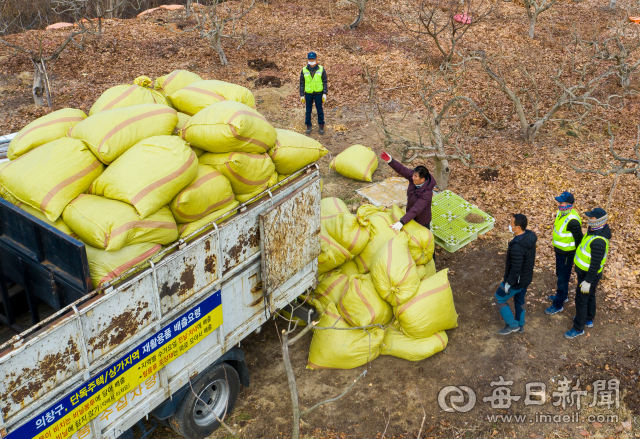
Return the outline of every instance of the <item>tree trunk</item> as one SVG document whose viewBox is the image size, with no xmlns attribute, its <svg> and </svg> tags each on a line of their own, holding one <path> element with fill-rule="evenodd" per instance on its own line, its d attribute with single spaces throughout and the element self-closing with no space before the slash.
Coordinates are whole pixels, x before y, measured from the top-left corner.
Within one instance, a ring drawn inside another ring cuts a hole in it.
<svg viewBox="0 0 640 439">
<path fill-rule="evenodd" d="M 529 16 L 529 33 L 528 31 L 529 38 L 533 39 L 534 37 L 535 31 L 535 27 L 537 16 L 534 14 L 533 14 Z"/>
<path fill-rule="evenodd" d="M 191 10 L 192 0 L 186 0 L 185 9 L 185 13 L 187 18 L 190 17 L 191 13 Z"/>
<path fill-rule="evenodd" d="M 543 123 L 540 119 L 534 123 L 529 124 L 526 128 L 523 129 L 523 138 L 526 144 L 533 144 L 538 133 L 543 124 Z"/>
<path fill-rule="evenodd" d="M 295 375 L 290 361 L 289 352 L 289 339 L 286 331 L 282 331 L 282 343 L 283 357 L 287 379 L 290 391 L 292 403 L 293 422 L 291 439 L 299 439 L 300 435 L 300 410 L 299 406 L 297 384 L 296 385 Z"/>
<path fill-rule="evenodd" d="M 631 76 L 629 68 L 627 64 L 623 62 L 623 64 L 619 66 L 619 70 L 620 80 L 621 86 L 625 89 L 629 88 Z"/>
<path fill-rule="evenodd" d="M 228 64 L 227 58 L 222 47 L 221 40 L 221 39 L 218 33 L 212 38 L 211 39 L 211 44 L 213 49 L 218 53 L 220 60 L 220 61 L 223 66 L 227 66 Z"/>
<path fill-rule="evenodd" d="M 351 29 L 355 29 L 360 25 L 364 18 L 364 15 L 366 0 L 357 0 L 356 4 L 358 8 L 358 15 L 354 21 L 350 26 Z"/>
<path fill-rule="evenodd" d="M 441 160 L 434 156 L 435 166 L 435 172 L 436 184 L 439 191 L 447 189 L 449 181 L 450 172 L 450 168 L 447 160 Z"/>
<path fill-rule="evenodd" d="M 614 9 L 616 5 L 616 0 L 610 0 L 609 3 L 609 7 L 610 9 Z"/>
<path fill-rule="evenodd" d="M 35 105 L 40 107 L 44 106 L 44 96 L 45 90 L 44 79 L 44 75 L 37 65 L 37 61 L 34 61 L 34 78 L 33 82 L 32 93 Z"/>
</svg>

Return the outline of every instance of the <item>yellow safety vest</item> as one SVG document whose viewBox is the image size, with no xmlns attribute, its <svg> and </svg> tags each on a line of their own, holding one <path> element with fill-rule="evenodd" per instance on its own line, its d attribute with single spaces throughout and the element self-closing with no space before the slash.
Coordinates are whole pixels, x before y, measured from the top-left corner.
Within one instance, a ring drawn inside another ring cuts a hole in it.
<svg viewBox="0 0 640 439">
<path fill-rule="evenodd" d="M 598 274 L 602 272 L 606 261 L 609 249 L 609 240 L 601 236 L 595 235 L 589 235 L 584 237 L 575 255 L 574 260 L 576 266 L 585 271 L 588 271 L 591 264 L 591 243 L 596 239 L 602 239 L 606 242 L 606 247 L 605 254 L 601 262 L 601 265 L 598 271 Z"/>
<path fill-rule="evenodd" d="M 561 216 L 561 212 L 559 210 L 554 223 L 553 238 L 553 246 L 564 251 L 571 251 L 575 250 L 577 245 L 574 241 L 573 235 L 567 229 L 567 224 L 573 219 L 575 219 L 582 225 L 579 214 L 573 208 L 566 216 Z"/>
<path fill-rule="evenodd" d="M 303 69 L 303 71 L 305 82 L 305 93 L 308 94 L 314 93 L 318 93 L 323 91 L 323 83 L 322 81 L 323 67 L 318 65 L 318 69 L 313 76 L 306 65 Z"/>
</svg>

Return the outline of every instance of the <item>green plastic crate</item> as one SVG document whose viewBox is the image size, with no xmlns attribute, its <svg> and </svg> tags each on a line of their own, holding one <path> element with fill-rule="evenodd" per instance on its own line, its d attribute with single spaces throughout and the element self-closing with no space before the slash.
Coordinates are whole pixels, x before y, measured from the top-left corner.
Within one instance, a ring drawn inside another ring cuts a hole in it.
<svg viewBox="0 0 640 439">
<path fill-rule="evenodd" d="M 432 202 L 432 218 L 431 229 L 434 235 L 435 241 L 439 246 L 452 253 L 473 241 L 480 235 L 485 233 L 494 228 L 495 219 L 472 204 L 450 191 L 446 190 L 434 195 Z M 475 213 L 485 218 L 485 222 L 477 224 L 469 223 L 463 218 L 470 213 Z"/>
</svg>

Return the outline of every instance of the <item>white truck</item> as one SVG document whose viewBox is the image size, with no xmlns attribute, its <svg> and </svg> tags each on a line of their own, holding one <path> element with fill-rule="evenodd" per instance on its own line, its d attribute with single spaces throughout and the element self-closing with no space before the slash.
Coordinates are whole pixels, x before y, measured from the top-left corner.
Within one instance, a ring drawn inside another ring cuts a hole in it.
<svg viewBox="0 0 640 439">
<path fill-rule="evenodd" d="M 157 258 L 119 276 L 115 281 L 68 304 L 54 314 L 0 346 L 0 437 L 14 439 L 49 439 L 134 438 L 132 426 L 140 428 L 143 438 L 148 435 L 151 424 L 159 421 L 187 439 L 203 439 L 219 427 L 218 419 L 233 409 L 241 385 L 249 386 L 249 374 L 239 342 L 302 293 L 315 286 L 320 227 L 320 180 L 318 167 L 314 164 L 293 175 L 278 188 L 265 191 L 258 201 L 231 212 L 226 219 L 169 246 Z M 84 245 L 0 199 L 0 251 L 6 259 L 5 245 L 20 246 L 11 240 L 30 239 L 29 234 L 6 231 L 16 222 L 11 216 L 22 215 L 42 238 L 60 252 L 72 242 L 84 251 Z M 54 293 L 62 291 L 70 280 L 53 270 L 48 274 Z M 46 256 L 39 264 L 46 269 L 49 261 L 65 255 Z M 144 424 L 140 421 L 146 417 L 152 421 Z"/>
</svg>

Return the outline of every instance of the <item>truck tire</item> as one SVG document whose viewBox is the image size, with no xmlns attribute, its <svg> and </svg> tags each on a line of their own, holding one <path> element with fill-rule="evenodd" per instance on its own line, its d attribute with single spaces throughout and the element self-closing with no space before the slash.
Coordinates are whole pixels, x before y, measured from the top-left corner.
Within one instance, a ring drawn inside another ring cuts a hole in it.
<svg viewBox="0 0 640 439">
<path fill-rule="evenodd" d="M 192 384 L 193 392 L 189 389 L 179 404 L 175 412 L 169 419 L 170 426 L 176 433 L 187 439 L 204 439 L 212 433 L 221 425 L 215 417 L 222 419 L 224 412 L 228 416 L 231 412 L 237 400 L 240 386 L 239 376 L 235 369 L 228 364 L 223 362 L 213 367 L 204 375 L 197 378 Z M 202 402 L 203 400 L 207 405 L 206 407 Z"/>
</svg>

